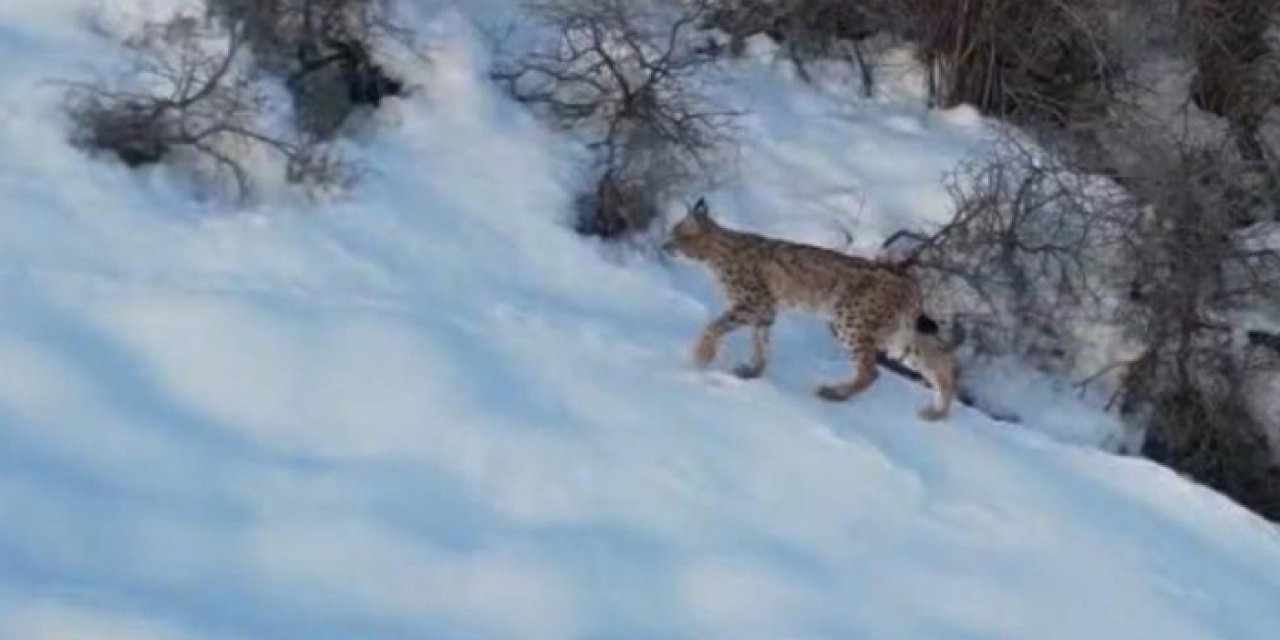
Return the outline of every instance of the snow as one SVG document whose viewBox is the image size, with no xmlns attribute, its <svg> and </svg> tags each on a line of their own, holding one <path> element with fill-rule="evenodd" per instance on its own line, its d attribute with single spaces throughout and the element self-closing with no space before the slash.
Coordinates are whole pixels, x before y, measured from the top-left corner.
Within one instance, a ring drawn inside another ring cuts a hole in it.
<svg viewBox="0 0 1280 640">
<path fill-rule="evenodd" d="M 688 368 L 688 346 L 718 305 L 704 276 L 688 265 L 613 252 L 574 236 L 565 223 L 573 172 L 562 142 L 486 84 L 486 48 L 459 10 L 423 8 L 433 39 L 433 66 L 412 69 L 428 91 L 386 108 L 357 148 L 373 171 L 352 199 L 315 209 L 282 193 L 246 207 L 192 199 L 182 181 L 161 170 L 138 174 L 68 149 L 52 79 L 119 62 L 117 49 L 79 26 L 89 0 L 7 3 L 0 11 L 0 54 L 12 62 L 0 87 L 0 373 L 0 637 L 26 639 L 747 637 L 1268 639 L 1280 636 L 1280 535 L 1273 525 L 1156 465 L 1093 448 L 1118 432 L 1114 419 L 1026 375 L 1003 398 L 1026 422 L 1012 427 L 961 409 L 947 422 L 927 425 L 913 416 L 928 392 L 889 374 L 853 403 L 828 406 L 811 397 L 812 386 L 848 372 L 820 322 L 799 318 L 780 323 L 774 367 L 756 383 Z M 748 106 L 738 173 L 709 195 L 714 213 L 730 224 L 836 246 L 869 251 L 894 227 L 942 219 L 947 203 L 938 176 L 984 142 L 986 125 L 969 110 L 931 115 L 908 97 L 856 102 L 805 87 L 759 58 L 730 69 L 726 95 Z M 140 1 L 114 6 L 127 19 L 180 4 Z"/>
</svg>

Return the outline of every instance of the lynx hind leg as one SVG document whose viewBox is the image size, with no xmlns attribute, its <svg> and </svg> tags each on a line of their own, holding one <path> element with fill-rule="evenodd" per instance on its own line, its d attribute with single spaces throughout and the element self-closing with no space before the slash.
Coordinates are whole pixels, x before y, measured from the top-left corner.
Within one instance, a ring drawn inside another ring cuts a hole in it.
<svg viewBox="0 0 1280 640">
<path fill-rule="evenodd" d="M 840 343 L 850 352 L 854 362 L 854 374 L 852 379 L 846 382 L 820 386 L 815 393 L 821 398 L 830 401 L 844 401 L 872 386 L 878 376 L 876 365 L 877 348 L 876 327 L 861 314 L 862 308 L 856 306 L 849 309 L 839 311 L 836 320 L 831 327 Z"/>
<path fill-rule="evenodd" d="M 936 336 L 916 333 L 912 353 L 917 368 L 934 390 L 933 404 L 919 409 L 919 417 L 929 421 L 936 421 L 947 417 L 956 394 L 958 369 L 952 354 L 946 351 Z"/>
</svg>

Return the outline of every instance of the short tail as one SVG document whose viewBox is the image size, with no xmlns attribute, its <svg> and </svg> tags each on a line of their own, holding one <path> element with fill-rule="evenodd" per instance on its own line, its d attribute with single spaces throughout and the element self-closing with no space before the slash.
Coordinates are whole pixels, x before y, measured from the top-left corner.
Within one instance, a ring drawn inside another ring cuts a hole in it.
<svg viewBox="0 0 1280 640">
<path fill-rule="evenodd" d="M 939 333 L 940 328 L 936 321 L 923 314 L 919 314 L 916 319 L 915 324 L 915 330 L 919 333 L 926 335 L 935 335 Z"/>
</svg>

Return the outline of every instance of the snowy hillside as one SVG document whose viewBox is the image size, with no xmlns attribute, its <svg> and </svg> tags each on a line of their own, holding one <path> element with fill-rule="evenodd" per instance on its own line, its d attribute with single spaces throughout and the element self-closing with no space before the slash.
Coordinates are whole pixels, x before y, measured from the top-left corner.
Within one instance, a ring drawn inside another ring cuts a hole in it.
<svg viewBox="0 0 1280 640">
<path fill-rule="evenodd" d="M 385 109 L 358 151 L 373 171 L 351 200 L 314 210 L 284 194 L 247 207 L 195 202 L 180 180 L 89 159 L 67 145 L 55 80 L 116 64 L 119 50 L 84 27 L 89 0 L 8 0 L 0 9 L 0 190 L 0 638 L 7 640 L 249 638 L 1113 638 L 1266 640 L 1280 637 L 1280 534 L 1273 525 L 1158 466 L 1085 447 L 1113 435 L 1114 420 L 1015 372 L 1000 390 L 1028 424 L 1001 425 L 966 409 L 935 425 L 914 418 L 928 392 L 890 375 L 849 405 L 820 404 L 810 390 L 848 367 L 820 323 L 796 318 L 779 326 L 774 368 L 759 382 L 690 370 L 688 345 L 720 303 L 696 268 L 596 247 L 567 230 L 569 166 L 557 138 L 488 85 L 485 47 L 462 11 L 422 9 L 436 64 L 411 68 L 427 91 Z M 885 99 L 850 105 L 788 79 L 783 70 L 758 60 L 735 70 L 728 92 L 748 110 L 739 172 L 709 199 L 725 223 L 816 242 L 868 250 L 892 229 L 946 215 L 939 175 L 983 143 L 985 124 L 969 112 L 927 113 L 912 94 L 908 70 Z M 173 1 L 109 2 L 120 21 L 167 9 Z"/>
</svg>

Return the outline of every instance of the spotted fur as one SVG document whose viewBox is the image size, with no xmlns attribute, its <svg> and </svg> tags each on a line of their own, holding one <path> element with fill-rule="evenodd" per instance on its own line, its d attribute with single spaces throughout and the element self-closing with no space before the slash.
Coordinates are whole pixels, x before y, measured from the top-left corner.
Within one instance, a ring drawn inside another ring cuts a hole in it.
<svg viewBox="0 0 1280 640">
<path fill-rule="evenodd" d="M 919 371 L 935 390 L 933 403 L 918 412 L 923 419 L 937 420 L 947 416 L 956 390 L 956 365 L 935 334 L 937 326 L 923 315 L 920 289 L 913 277 L 894 264 L 860 258 L 825 249 L 728 229 L 711 220 L 706 202 L 701 199 L 673 229 L 664 248 L 702 263 L 716 276 L 728 302 L 729 309 L 710 323 L 695 343 L 694 362 L 704 368 L 714 359 L 721 337 L 739 328 L 750 327 L 753 333 L 752 357 L 734 370 L 738 376 L 749 379 L 762 376 L 768 361 L 770 329 L 780 309 L 799 309 L 827 317 L 835 336 L 854 358 L 854 373 L 850 380 L 818 387 L 817 396 L 830 401 L 845 401 L 869 387 L 878 375 L 875 364 L 878 350 L 900 357 Z"/>
</svg>

